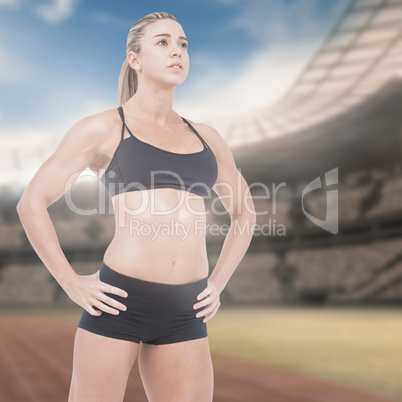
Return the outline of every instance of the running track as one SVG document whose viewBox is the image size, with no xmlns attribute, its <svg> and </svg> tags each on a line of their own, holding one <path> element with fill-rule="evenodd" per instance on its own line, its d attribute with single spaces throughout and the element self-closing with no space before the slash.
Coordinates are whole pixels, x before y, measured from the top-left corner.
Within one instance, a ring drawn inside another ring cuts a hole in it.
<svg viewBox="0 0 402 402">
<path fill-rule="evenodd" d="M 0 402 L 66 402 L 71 378 L 73 345 L 77 322 L 70 320 L 28 315 L 2 315 L 0 321 Z M 212 355 L 214 370 L 214 402 L 384 402 L 397 402 L 402 400 L 374 394 L 297 374 L 290 373 L 284 370 L 242 361 L 214 353 Z M 148 402 L 139 376 L 138 365 L 135 364 L 131 373 L 126 392 L 125 402 Z"/>
</svg>

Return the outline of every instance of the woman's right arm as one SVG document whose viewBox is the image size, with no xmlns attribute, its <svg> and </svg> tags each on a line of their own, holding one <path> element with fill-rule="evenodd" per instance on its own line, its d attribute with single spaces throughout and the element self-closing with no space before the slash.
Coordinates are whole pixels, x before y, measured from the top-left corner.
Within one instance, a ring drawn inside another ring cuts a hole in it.
<svg viewBox="0 0 402 402">
<path fill-rule="evenodd" d="M 101 310 L 115 314 L 119 311 L 105 304 L 125 310 L 125 306 L 114 299 L 107 296 L 102 292 L 109 292 L 126 298 L 127 293 L 123 290 L 99 281 L 99 270 L 95 274 L 82 276 L 75 272 L 64 255 L 48 212 L 48 207 L 60 198 L 72 185 L 81 173 L 85 169 L 98 161 L 101 147 L 110 132 L 111 120 L 105 113 L 86 117 L 77 122 L 69 129 L 52 155 L 41 166 L 25 189 L 17 206 L 19 217 L 28 238 L 35 251 L 49 271 L 72 300 L 88 311 L 91 315 L 99 315 L 103 312 L 93 309 L 94 305 Z"/>
</svg>

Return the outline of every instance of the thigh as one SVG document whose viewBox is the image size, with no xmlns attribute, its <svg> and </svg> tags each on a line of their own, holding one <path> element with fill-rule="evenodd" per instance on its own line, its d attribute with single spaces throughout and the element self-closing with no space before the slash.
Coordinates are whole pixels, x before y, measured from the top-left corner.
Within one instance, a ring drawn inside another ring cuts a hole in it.
<svg viewBox="0 0 402 402">
<path fill-rule="evenodd" d="M 150 402 L 172 401 L 179 402 L 211 402 L 213 395 L 214 379 L 212 361 L 209 347 L 208 336 L 203 338 L 167 344 L 155 345 L 142 343 L 139 350 L 138 359 L 139 370 L 146 394 Z"/>
<path fill-rule="evenodd" d="M 129 375 L 138 353 L 139 348 L 139 344 L 131 341 L 112 338 L 90 332 L 78 327 L 75 335 L 72 378 L 70 388 L 69 402 L 80 402 L 123 401 L 124 396 Z"/>
</svg>

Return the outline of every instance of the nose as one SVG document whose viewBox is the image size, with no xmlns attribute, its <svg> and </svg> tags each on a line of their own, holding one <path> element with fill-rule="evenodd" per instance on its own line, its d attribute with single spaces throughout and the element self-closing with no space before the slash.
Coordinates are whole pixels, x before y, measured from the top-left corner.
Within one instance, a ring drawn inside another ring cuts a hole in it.
<svg viewBox="0 0 402 402">
<path fill-rule="evenodd" d="M 171 51 L 171 56 L 177 56 L 175 55 L 181 56 L 181 52 L 182 53 L 184 49 L 181 48 L 179 44 L 174 44 Z"/>
</svg>

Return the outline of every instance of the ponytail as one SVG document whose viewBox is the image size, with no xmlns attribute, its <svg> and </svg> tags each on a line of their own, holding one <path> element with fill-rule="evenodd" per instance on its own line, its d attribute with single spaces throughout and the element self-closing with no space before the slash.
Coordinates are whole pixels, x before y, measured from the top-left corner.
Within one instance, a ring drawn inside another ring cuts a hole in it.
<svg viewBox="0 0 402 402">
<path fill-rule="evenodd" d="M 134 95 L 137 90 L 138 86 L 138 81 L 137 72 L 133 69 L 131 67 L 128 62 L 127 58 L 125 58 L 120 74 L 118 84 L 118 93 L 117 106 L 120 106 L 126 102 Z"/>
</svg>

